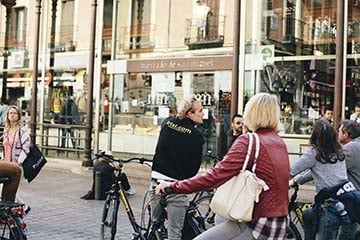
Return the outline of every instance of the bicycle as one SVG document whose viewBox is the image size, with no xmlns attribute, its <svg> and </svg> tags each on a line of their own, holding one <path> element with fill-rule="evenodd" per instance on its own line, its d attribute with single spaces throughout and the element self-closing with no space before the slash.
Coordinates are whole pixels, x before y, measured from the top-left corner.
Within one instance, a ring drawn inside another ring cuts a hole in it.
<svg viewBox="0 0 360 240">
<path fill-rule="evenodd" d="M 141 164 L 146 164 L 153 161 L 143 158 L 131 158 L 127 160 L 118 159 L 110 155 L 105 154 L 105 152 L 101 152 L 95 155 L 98 158 L 106 157 L 114 168 L 115 179 L 111 188 L 112 189 L 105 194 L 107 194 L 104 206 L 101 222 L 101 231 L 100 235 L 102 240 L 114 240 L 117 229 L 117 220 L 120 203 L 120 200 L 124 207 L 133 230 L 132 237 L 131 239 L 140 240 L 159 240 L 166 239 L 167 235 L 166 228 L 164 224 L 166 219 L 166 206 L 167 202 L 166 195 L 161 196 L 160 204 L 161 208 L 160 216 L 156 221 L 152 221 L 151 215 L 150 202 L 145 201 L 147 194 L 145 194 L 142 210 L 140 225 L 136 220 L 129 201 L 127 197 L 120 178 L 123 165 L 130 162 L 135 161 L 139 162 Z M 191 239 L 205 230 L 203 219 L 198 214 L 198 207 L 191 202 L 187 210 L 183 232 L 183 239 Z M 149 217 L 147 221 L 145 219 L 145 212 L 146 210 Z M 118 166 L 117 166 L 113 163 L 118 163 Z"/>
<path fill-rule="evenodd" d="M 302 240 L 304 237 L 304 230 L 303 225 L 304 227 L 303 216 L 303 212 L 307 209 L 312 207 L 312 203 L 308 203 L 300 204 L 300 203 L 296 201 L 298 192 L 299 190 L 299 185 L 295 184 L 297 185 L 291 186 L 294 190 L 290 198 L 289 205 L 289 222 L 288 235 L 287 239 L 291 239 Z"/>
<path fill-rule="evenodd" d="M 0 239 L 5 240 L 27 240 L 26 231 L 26 225 L 23 220 L 24 213 L 23 204 L 9 202 L 5 202 L 1 201 L 0 204 Z M 9 183 L 11 179 L 7 177 L 0 177 L 0 184 L 5 184 Z"/>
<path fill-rule="evenodd" d="M 198 209 L 198 214 L 202 217 L 200 218 L 204 219 L 205 227 L 207 229 L 215 225 L 215 214 L 210 207 L 210 203 L 214 194 L 214 190 L 204 190 L 206 191 L 202 191 L 195 193 L 191 201 L 189 202 L 193 202 L 196 205 Z"/>
</svg>

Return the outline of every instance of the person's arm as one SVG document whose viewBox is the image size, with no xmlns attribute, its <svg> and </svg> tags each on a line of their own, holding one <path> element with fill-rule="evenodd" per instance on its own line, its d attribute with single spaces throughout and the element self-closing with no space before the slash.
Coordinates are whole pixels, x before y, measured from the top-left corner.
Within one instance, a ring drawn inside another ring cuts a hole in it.
<svg viewBox="0 0 360 240">
<path fill-rule="evenodd" d="M 343 152 L 345 156 L 346 166 L 347 170 L 353 168 L 354 166 L 354 165 L 358 164 L 357 161 L 354 161 L 354 157 L 351 150 L 352 148 L 352 143 L 350 142 L 346 144 L 343 147 Z"/>
<path fill-rule="evenodd" d="M 218 162 L 216 166 L 209 170 L 205 173 L 199 174 L 189 179 L 181 180 L 183 181 L 177 181 L 173 183 L 161 183 L 156 189 L 156 193 L 165 192 L 165 187 L 169 187 L 176 193 L 190 193 L 215 188 L 221 185 L 231 178 L 239 173 L 243 165 L 248 147 L 248 143 L 249 139 L 248 135 L 240 136 L 238 141 L 234 142 L 233 146 L 221 162 Z"/>
<path fill-rule="evenodd" d="M 302 184 L 312 180 L 312 177 L 310 169 L 315 165 L 315 156 L 316 152 L 314 148 L 311 148 L 306 150 L 302 156 L 291 166 L 290 171 L 290 175 L 291 177 L 295 177 L 294 181 L 300 184 Z"/>
</svg>

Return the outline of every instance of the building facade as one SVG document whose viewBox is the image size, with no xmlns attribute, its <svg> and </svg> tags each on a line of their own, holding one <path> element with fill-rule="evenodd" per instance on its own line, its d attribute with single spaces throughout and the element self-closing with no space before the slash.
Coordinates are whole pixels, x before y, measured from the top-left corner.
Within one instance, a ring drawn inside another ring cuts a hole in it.
<svg viewBox="0 0 360 240">
<path fill-rule="evenodd" d="M 338 2 L 334 0 L 268 0 L 240 1 L 240 22 L 239 89 L 232 89 L 234 38 L 235 0 L 125 0 L 97 0 L 97 13 L 96 48 L 94 84 L 94 149 L 110 149 L 114 151 L 153 155 L 162 120 L 174 113 L 176 104 L 185 97 L 194 96 L 203 102 L 206 114 L 204 124 L 200 128 L 206 140 L 204 154 L 220 155 L 224 153 L 225 132 L 229 127 L 231 94 L 238 90 L 238 112 L 242 113 L 246 101 L 257 92 L 269 92 L 278 95 L 282 114 L 282 136 L 287 140 L 290 152 L 301 152 L 301 144 L 307 144 L 313 121 L 321 117 L 327 109 L 334 109 L 335 101 L 336 50 Z M 55 118 L 65 97 L 70 96 L 75 99 L 81 113 L 85 114 L 88 61 L 90 48 L 89 33 L 91 18 L 91 0 L 42 0 L 41 40 L 39 46 L 39 66 L 41 70 L 39 77 L 39 113 L 41 124 L 46 124 Z M 10 18 L 4 5 L 0 12 L 1 25 L 0 49 L 3 45 L 2 70 L 8 84 L 2 94 L 19 104 L 30 100 L 31 88 L 28 83 L 34 49 L 33 37 L 34 1 L 18 1 L 11 8 Z M 341 78 L 342 94 L 340 114 L 344 118 L 349 118 L 360 98 L 360 71 L 358 58 L 360 30 L 360 3 L 356 0 L 344 0 L 343 25 L 344 73 Z M 6 28 L 10 30 L 10 38 L 6 38 Z M 8 28 L 6 19 L 11 19 Z"/>
</svg>

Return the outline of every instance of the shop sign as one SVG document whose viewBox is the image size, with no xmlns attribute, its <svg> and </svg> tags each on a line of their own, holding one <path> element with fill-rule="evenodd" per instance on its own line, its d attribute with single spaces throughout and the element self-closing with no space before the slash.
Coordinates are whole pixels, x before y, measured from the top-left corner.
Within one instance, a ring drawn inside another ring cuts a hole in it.
<svg viewBox="0 0 360 240">
<path fill-rule="evenodd" d="M 146 60 L 128 60 L 128 64 L 127 68 L 128 72 L 162 72 L 185 71 L 197 71 L 201 70 L 205 71 L 212 70 L 230 70 L 232 66 L 232 57 L 230 56 L 225 57 L 213 57 L 191 58 L 178 58 L 168 59 Z"/>
<path fill-rule="evenodd" d="M 213 101 L 212 103 L 213 98 L 212 94 L 208 92 L 203 92 L 201 93 L 195 93 L 194 95 L 195 99 L 196 99 L 201 102 L 202 106 L 212 106 L 213 104 L 212 105 Z"/>
</svg>

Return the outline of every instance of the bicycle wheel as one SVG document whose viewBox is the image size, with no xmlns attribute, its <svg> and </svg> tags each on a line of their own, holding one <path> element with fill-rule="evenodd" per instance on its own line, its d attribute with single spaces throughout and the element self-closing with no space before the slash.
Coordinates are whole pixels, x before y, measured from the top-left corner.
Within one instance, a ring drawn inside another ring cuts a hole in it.
<svg viewBox="0 0 360 240">
<path fill-rule="evenodd" d="M 297 231 L 300 235 L 301 237 L 300 239 L 304 238 L 304 230 L 302 222 L 303 221 L 299 219 L 299 217 L 295 211 L 296 210 L 291 210 L 289 213 L 290 223 L 292 223 L 297 230 Z"/>
<path fill-rule="evenodd" d="M 22 220 L 21 219 L 18 215 L 9 213 L 10 212 L 1 212 L 0 215 L 0 239 L 3 240 L 26 240 L 27 238 L 21 224 Z"/>
<path fill-rule="evenodd" d="M 102 218 L 101 225 L 101 230 L 100 234 L 101 236 L 101 240 L 114 240 L 115 238 L 117 224 L 117 220 L 119 204 L 119 199 L 118 199 L 113 195 L 108 195 L 105 201 Z"/>
<path fill-rule="evenodd" d="M 303 240 L 302 239 L 302 237 L 296 226 L 293 222 L 290 221 L 288 231 L 286 240 L 287 239 Z"/>
<path fill-rule="evenodd" d="M 215 213 L 211 210 L 210 206 L 211 198 L 212 200 L 212 195 L 207 195 L 205 196 L 204 196 L 195 201 L 194 203 L 197 207 L 198 214 L 204 219 L 205 224 L 205 228 L 207 229 L 213 226 L 214 226 L 215 220 Z"/>
</svg>

